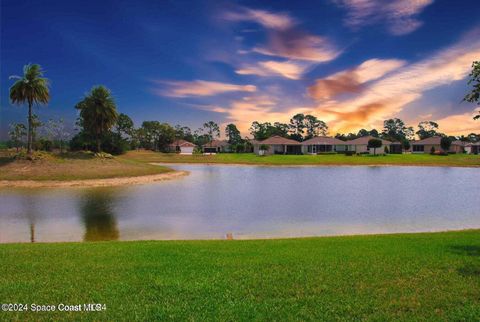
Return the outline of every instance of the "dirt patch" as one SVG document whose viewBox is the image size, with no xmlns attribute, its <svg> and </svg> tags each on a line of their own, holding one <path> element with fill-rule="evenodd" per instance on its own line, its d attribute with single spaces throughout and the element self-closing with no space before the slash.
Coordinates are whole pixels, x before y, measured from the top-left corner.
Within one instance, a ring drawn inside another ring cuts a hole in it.
<svg viewBox="0 0 480 322">
<path fill-rule="evenodd" d="M 128 177 L 97 179 L 87 179 L 64 181 L 47 180 L 43 181 L 29 180 L 0 180 L 0 187 L 21 188 L 52 188 L 75 187 L 104 187 L 151 183 L 155 182 L 176 179 L 188 175 L 189 171 L 172 171 L 170 172 L 151 175 Z"/>
</svg>

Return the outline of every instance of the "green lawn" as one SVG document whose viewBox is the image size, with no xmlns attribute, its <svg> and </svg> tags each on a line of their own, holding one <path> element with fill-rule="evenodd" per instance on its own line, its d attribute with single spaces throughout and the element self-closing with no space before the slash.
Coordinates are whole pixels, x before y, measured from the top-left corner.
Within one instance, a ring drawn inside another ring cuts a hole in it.
<svg viewBox="0 0 480 322">
<path fill-rule="evenodd" d="M 341 154 L 317 155 L 282 155 L 258 156 L 252 153 L 236 154 L 225 153 L 214 155 L 185 155 L 158 153 L 147 151 L 131 151 L 124 156 L 125 158 L 149 162 L 170 163 L 214 163 L 237 164 L 278 165 L 406 165 L 429 166 L 480 166 L 480 155 L 453 154 L 446 156 L 442 156 L 426 154 L 394 154 L 383 156 L 372 156 L 368 155 L 356 156 L 348 156 Z"/>
<path fill-rule="evenodd" d="M 106 312 L 82 313 L 22 313 L 0 312 L 0 320 L 60 320 L 64 319 L 87 320 L 198 320 L 258 320 L 373 320 L 378 321 L 393 320 L 416 321 L 460 320 L 469 321 L 480 320 L 480 230 L 458 232 L 272 240 L 236 241 L 165 241 L 34 244 L 0 244 L 0 298 L 2 303 L 70 304 L 105 303 L 107 308 Z"/>
</svg>

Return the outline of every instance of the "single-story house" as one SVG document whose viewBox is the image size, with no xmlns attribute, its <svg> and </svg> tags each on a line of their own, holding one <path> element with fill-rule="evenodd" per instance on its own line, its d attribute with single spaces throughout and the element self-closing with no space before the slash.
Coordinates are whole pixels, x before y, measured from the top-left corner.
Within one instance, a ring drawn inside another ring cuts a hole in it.
<svg viewBox="0 0 480 322">
<path fill-rule="evenodd" d="M 179 139 L 170 144 L 169 147 L 170 152 L 175 152 L 181 154 L 193 154 L 194 149 L 196 145 L 188 141 L 181 139 Z"/>
<path fill-rule="evenodd" d="M 259 155 L 263 152 L 265 155 L 272 154 L 302 154 L 302 144 L 299 142 L 279 136 L 273 136 L 269 138 L 261 141 L 257 141 L 253 144 L 254 148 L 254 153 Z M 268 146 L 268 150 L 261 152 L 260 147 L 264 145 Z"/>
<path fill-rule="evenodd" d="M 471 154 L 480 154 L 480 142 L 475 142 L 477 143 L 470 143 L 465 145 L 465 149 L 466 153 Z"/>
<path fill-rule="evenodd" d="M 393 150 L 394 151 L 398 151 L 398 145 L 401 151 L 401 144 L 398 142 L 393 142 L 375 137 L 371 136 L 365 136 L 352 140 L 344 142 L 348 151 L 352 151 L 356 153 L 369 153 L 373 154 L 374 152 L 378 154 L 382 154 L 385 150 L 385 146 L 388 146 L 389 152 Z M 378 148 L 374 149 L 368 147 L 368 142 L 372 139 L 378 139 L 382 141 L 382 146 Z"/>
<path fill-rule="evenodd" d="M 229 152 L 229 150 L 230 146 L 228 142 L 224 140 L 212 140 L 211 142 L 207 143 L 202 146 L 203 153 L 210 154 L 222 152 Z"/>
<path fill-rule="evenodd" d="M 432 147 L 436 152 L 443 151 L 441 147 L 441 135 L 432 137 L 417 141 L 411 141 L 411 149 L 412 153 L 431 153 Z M 465 144 L 461 141 L 457 140 L 452 142 L 450 148 L 448 152 L 451 153 L 463 153 L 465 149 L 464 148 Z"/>
<path fill-rule="evenodd" d="M 305 154 L 313 154 L 329 152 L 343 152 L 346 150 L 346 146 L 345 142 L 333 137 L 319 136 L 303 141 L 302 144 L 302 152 Z"/>
</svg>

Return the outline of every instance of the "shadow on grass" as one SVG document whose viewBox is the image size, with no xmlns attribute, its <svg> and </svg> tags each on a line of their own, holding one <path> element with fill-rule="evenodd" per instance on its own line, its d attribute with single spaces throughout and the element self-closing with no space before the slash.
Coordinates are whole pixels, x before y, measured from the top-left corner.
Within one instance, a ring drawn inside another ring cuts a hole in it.
<svg viewBox="0 0 480 322">
<path fill-rule="evenodd" d="M 12 157 L 3 156 L 1 157 L 0 158 L 0 167 L 3 166 L 8 165 L 6 164 L 12 163 L 15 159 Z"/>
<path fill-rule="evenodd" d="M 480 257 L 480 246 L 464 245 L 454 245 L 456 246 L 451 246 L 451 251 L 456 254 L 461 255 L 471 256 Z"/>
<path fill-rule="evenodd" d="M 76 152 L 66 152 L 58 154 L 58 157 L 66 160 L 70 159 L 71 160 L 88 160 L 93 159 L 95 158 L 94 153 L 90 152 L 82 151 L 78 151 Z"/>
<path fill-rule="evenodd" d="M 480 246 L 464 245 L 457 245 L 451 247 L 451 251 L 456 254 L 466 256 L 476 257 L 480 257 Z M 463 276 L 468 277 L 480 277 L 480 261 L 475 263 L 469 263 L 460 268 L 457 269 L 457 272 Z"/>
</svg>

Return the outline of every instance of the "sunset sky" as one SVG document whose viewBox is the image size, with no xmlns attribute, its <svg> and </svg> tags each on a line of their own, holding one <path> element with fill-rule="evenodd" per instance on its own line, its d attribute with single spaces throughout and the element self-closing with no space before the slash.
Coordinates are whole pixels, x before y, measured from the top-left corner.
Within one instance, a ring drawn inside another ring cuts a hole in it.
<svg viewBox="0 0 480 322">
<path fill-rule="evenodd" d="M 4 139 L 10 122 L 26 121 L 27 108 L 10 105 L 7 92 L 13 82 L 8 76 L 21 73 L 23 65 L 30 62 L 42 65 L 51 81 L 51 103 L 36 110 L 42 120 L 63 117 L 72 125 L 76 117 L 74 106 L 93 85 L 103 84 L 112 90 L 120 112 L 130 115 L 138 126 L 144 120 L 156 120 L 198 128 L 205 121 L 213 120 L 223 125 L 234 122 L 245 136 L 252 121 L 287 122 L 293 114 L 300 112 L 314 114 L 329 125 L 331 134 L 375 128 L 381 130 L 384 118 L 398 117 L 414 127 L 422 120 L 433 120 L 439 122 L 441 131 L 452 135 L 480 133 L 480 122 L 472 119 L 476 106 L 461 101 L 468 89 L 466 82 L 472 61 L 480 59 L 479 1 L 421 0 L 383 1 L 379 0 L 269 1 L 165 1 L 158 0 L 116 1 L 51 1 L 1 0 L 1 64 L 0 137 Z"/>
</svg>

